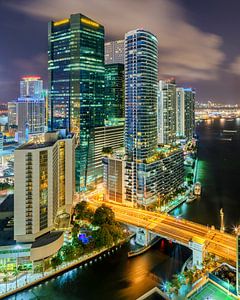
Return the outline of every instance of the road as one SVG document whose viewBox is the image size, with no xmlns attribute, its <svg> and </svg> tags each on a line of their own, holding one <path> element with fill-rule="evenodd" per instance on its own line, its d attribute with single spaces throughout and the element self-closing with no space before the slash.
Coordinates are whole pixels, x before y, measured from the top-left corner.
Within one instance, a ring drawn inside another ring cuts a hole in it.
<svg viewBox="0 0 240 300">
<path fill-rule="evenodd" d="M 216 229 L 211 229 L 206 226 L 182 219 L 176 218 L 175 217 L 157 212 L 152 212 L 144 210 L 113 203 L 104 203 L 111 207 L 114 212 L 117 221 L 131 225 L 145 228 L 158 235 L 167 239 L 183 245 L 188 246 L 190 240 L 194 237 L 200 238 L 205 240 L 205 248 L 207 252 L 212 253 L 225 259 L 235 262 L 236 260 L 236 238 L 234 235 L 223 233 Z M 104 202 L 102 202 L 92 198 L 90 201 L 90 205 L 95 209 Z"/>
</svg>

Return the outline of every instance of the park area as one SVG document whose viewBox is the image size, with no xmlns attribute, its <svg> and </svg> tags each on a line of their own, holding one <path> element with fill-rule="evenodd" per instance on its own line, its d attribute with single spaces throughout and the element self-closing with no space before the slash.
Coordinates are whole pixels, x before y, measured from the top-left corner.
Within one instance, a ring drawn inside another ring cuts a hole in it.
<svg viewBox="0 0 240 300">
<path fill-rule="evenodd" d="M 232 296 L 228 294 L 229 293 L 222 290 L 222 289 L 217 287 L 217 286 L 210 282 L 207 282 L 207 283 L 200 288 L 199 288 L 197 292 L 196 292 L 191 296 L 188 298 L 191 300 L 230 300 L 237 299 Z"/>
</svg>

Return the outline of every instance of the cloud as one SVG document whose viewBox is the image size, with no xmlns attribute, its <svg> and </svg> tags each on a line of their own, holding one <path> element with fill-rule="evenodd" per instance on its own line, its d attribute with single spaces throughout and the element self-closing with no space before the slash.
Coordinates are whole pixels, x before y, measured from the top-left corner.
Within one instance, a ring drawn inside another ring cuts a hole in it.
<svg viewBox="0 0 240 300">
<path fill-rule="evenodd" d="M 21 5 L 11 2 L 7 5 L 15 9 L 22 11 L 27 14 L 41 19 L 47 21 L 53 19 L 67 18 L 70 14 L 80 12 L 101 23 L 105 26 L 107 38 L 123 38 L 125 32 L 137 28 L 145 28 L 156 34 L 159 40 L 159 57 L 160 75 L 174 75 L 181 78 L 181 80 L 195 81 L 200 80 L 213 80 L 217 79 L 219 69 L 225 59 L 225 55 L 221 49 L 222 39 L 217 35 L 201 31 L 200 29 L 190 23 L 187 17 L 187 12 L 178 4 L 177 0 L 120 0 L 81 0 L 50 0 L 29 1 L 25 0 L 25 4 L 21 3 Z"/>
<path fill-rule="evenodd" d="M 229 69 L 228 71 L 233 74 L 236 75 L 240 76 L 240 56 L 236 57 L 234 61 L 230 64 Z"/>
<path fill-rule="evenodd" d="M 40 53 L 30 59 L 28 58 L 19 58 L 14 60 L 13 63 L 16 69 L 21 70 L 22 74 L 20 75 L 25 75 L 34 74 L 37 72 L 42 73 L 42 70 L 47 70 L 47 54 L 43 53 Z"/>
</svg>

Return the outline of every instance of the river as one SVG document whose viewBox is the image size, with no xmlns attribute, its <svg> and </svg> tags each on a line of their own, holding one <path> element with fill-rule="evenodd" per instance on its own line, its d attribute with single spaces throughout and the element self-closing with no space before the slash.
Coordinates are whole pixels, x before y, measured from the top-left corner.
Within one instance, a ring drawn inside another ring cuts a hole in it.
<svg viewBox="0 0 240 300">
<path fill-rule="evenodd" d="M 130 245 L 125 245 L 115 253 L 88 266 L 83 268 L 77 268 L 64 274 L 41 285 L 25 291 L 7 299 L 24 299 L 95 300 L 134 300 L 145 292 L 158 284 L 158 280 L 164 281 L 170 279 L 173 274 L 180 271 L 183 263 L 190 255 L 190 250 L 178 245 L 171 244 L 165 241 L 161 241 L 146 253 L 138 257 L 129 259 L 127 257 L 127 252 Z M 205 224 L 214 225 L 219 229 L 220 223 L 219 209 L 223 208 L 225 216 L 225 226 L 231 232 L 232 226 L 238 224 L 240 220 L 238 207 L 239 197 L 239 185 L 240 161 L 239 157 L 240 141 L 240 120 L 238 120 L 226 121 L 218 120 L 201 122 L 197 126 L 197 133 L 199 137 L 199 149 L 198 154 L 199 160 L 198 175 L 198 179 L 202 184 L 203 191 L 201 199 L 189 204 L 185 204 L 174 210 L 173 214 L 178 215 L 193 221 Z M 236 133 L 224 133 L 223 130 L 236 130 Z"/>
</svg>

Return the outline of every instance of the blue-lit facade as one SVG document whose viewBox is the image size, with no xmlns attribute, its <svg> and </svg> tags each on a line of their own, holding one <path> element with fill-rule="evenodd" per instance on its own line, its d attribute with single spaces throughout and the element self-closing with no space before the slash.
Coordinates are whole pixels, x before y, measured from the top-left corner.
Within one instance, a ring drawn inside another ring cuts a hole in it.
<svg viewBox="0 0 240 300">
<path fill-rule="evenodd" d="M 49 94 L 50 126 L 52 130 L 59 129 L 67 129 L 67 131 L 75 133 L 79 142 L 76 151 L 76 190 L 79 191 L 86 189 L 87 185 L 95 181 L 96 178 L 94 164 L 94 127 L 104 126 L 104 75 L 105 71 L 104 64 L 104 27 L 98 23 L 81 14 L 74 14 L 68 19 L 49 23 Z"/>
<path fill-rule="evenodd" d="M 156 37 L 148 31 L 138 30 L 140 29 L 127 33 L 125 37 L 125 116 L 126 120 L 125 137 L 125 142 L 126 152 L 128 159 L 133 160 L 142 161 L 148 157 L 152 156 L 157 146 L 157 91 L 158 69 L 158 42 Z"/>
</svg>

